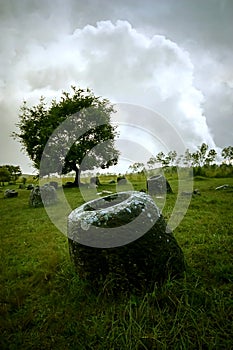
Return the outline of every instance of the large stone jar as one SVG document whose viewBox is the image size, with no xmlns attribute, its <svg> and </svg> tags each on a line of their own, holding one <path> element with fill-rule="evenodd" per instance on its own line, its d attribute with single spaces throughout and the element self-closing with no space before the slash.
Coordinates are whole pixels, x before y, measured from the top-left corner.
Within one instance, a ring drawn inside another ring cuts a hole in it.
<svg viewBox="0 0 233 350">
<path fill-rule="evenodd" d="M 185 268 L 184 257 L 181 249 L 172 233 L 167 227 L 166 223 L 160 211 L 150 196 L 142 192 L 131 191 L 127 192 L 121 192 L 88 202 L 71 212 L 68 218 L 68 238 L 70 255 L 80 277 L 90 281 L 93 287 L 109 292 L 122 290 L 135 292 L 145 290 L 152 291 L 156 283 L 162 283 L 169 277 L 181 276 Z"/>
</svg>

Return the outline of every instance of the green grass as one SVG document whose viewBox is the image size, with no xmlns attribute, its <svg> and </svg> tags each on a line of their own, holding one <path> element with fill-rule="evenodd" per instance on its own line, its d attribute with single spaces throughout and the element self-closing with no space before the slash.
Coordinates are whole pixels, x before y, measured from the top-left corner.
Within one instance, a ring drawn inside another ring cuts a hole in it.
<svg viewBox="0 0 233 350">
<path fill-rule="evenodd" d="M 18 198 L 6 199 L 0 194 L 1 269 L 0 290 L 0 348 L 14 350 L 25 349 L 91 349 L 111 350 L 126 349 L 232 349 L 233 337 L 232 255 L 233 251 L 232 243 L 233 223 L 232 217 L 233 191 L 215 191 L 215 187 L 227 183 L 233 186 L 233 179 L 207 179 L 198 177 L 193 186 L 201 191 L 201 195 L 192 198 L 187 214 L 174 233 L 184 253 L 188 266 L 184 280 L 169 280 L 161 287 L 155 287 L 154 292 L 139 296 L 120 295 L 117 299 L 103 294 L 96 295 L 89 287 L 85 281 L 80 280 L 74 270 L 69 258 L 67 239 L 50 221 L 44 208 L 29 208 L 28 203 L 29 191 L 20 189 Z M 83 200 L 78 189 L 65 189 L 65 195 L 72 209 L 81 204 Z M 176 192 L 167 196 L 163 211 L 164 215 L 168 220 L 176 199 Z M 105 189 L 115 191 L 117 187 L 101 180 L 103 184 L 99 190 Z M 145 188 L 145 183 L 138 178 L 133 187 L 138 190 Z M 90 199 L 94 197 L 93 190 L 86 189 L 85 195 Z M 171 178 L 170 183 L 175 192 L 177 191 L 177 181 Z"/>
</svg>

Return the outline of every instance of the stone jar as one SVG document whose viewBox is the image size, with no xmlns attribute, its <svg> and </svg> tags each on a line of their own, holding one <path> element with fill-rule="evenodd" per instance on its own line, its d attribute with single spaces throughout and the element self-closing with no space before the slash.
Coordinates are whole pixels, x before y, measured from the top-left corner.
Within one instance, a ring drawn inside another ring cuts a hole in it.
<svg viewBox="0 0 233 350">
<path fill-rule="evenodd" d="M 88 202 L 71 212 L 68 218 L 68 237 L 70 256 L 80 277 L 89 281 L 96 290 L 103 290 L 109 293 L 123 291 L 131 291 L 138 292 L 143 290 L 152 291 L 156 283 L 163 283 L 169 276 L 174 277 L 182 276 L 185 266 L 183 253 L 171 231 L 168 227 L 160 211 L 150 195 L 142 192 L 130 191 L 128 192 L 121 192 Z"/>
<path fill-rule="evenodd" d="M 57 203 L 57 196 L 56 189 L 52 186 L 48 184 L 46 184 L 40 187 L 36 185 L 31 191 L 29 199 L 29 205 L 33 207 L 38 207 L 52 205 L 56 203 Z"/>
<path fill-rule="evenodd" d="M 150 177 L 147 181 L 147 190 L 150 195 L 163 195 L 167 193 L 172 193 L 172 190 L 170 185 L 166 178 L 163 175 L 159 174 L 161 175 L 157 175 Z"/>
</svg>

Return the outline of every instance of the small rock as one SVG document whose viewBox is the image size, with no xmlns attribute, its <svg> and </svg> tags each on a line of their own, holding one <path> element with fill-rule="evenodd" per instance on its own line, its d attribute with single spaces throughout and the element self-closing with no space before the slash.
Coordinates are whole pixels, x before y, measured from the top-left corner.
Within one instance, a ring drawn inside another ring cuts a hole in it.
<svg viewBox="0 0 233 350">
<path fill-rule="evenodd" d="M 7 189 L 4 194 L 4 198 L 10 198 L 17 197 L 18 196 L 18 192 L 17 192 L 14 190 Z"/>
<path fill-rule="evenodd" d="M 231 187 L 233 187 L 228 184 L 224 184 L 224 185 L 219 186 L 214 189 L 217 190 L 223 190 L 231 188 Z"/>
<path fill-rule="evenodd" d="M 113 192 L 112 191 L 104 190 L 102 192 L 98 192 L 97 195 L 101 196 L 102 195 L 112 194 Z"/>
</svg>

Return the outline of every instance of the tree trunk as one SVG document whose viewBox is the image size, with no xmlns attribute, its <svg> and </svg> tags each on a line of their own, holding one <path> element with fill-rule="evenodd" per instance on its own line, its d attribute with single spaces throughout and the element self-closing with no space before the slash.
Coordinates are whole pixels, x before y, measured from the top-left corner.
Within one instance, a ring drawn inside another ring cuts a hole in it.
<svg viewBox="0 0 233 350">
<path fill-rule="evenodd" d="M 79 168 L 75 165 L 74 172 L 75 170 L 75 178 L 74 183 L 78 188 L 80 185 L 80 172 Z"/>
</svg>

